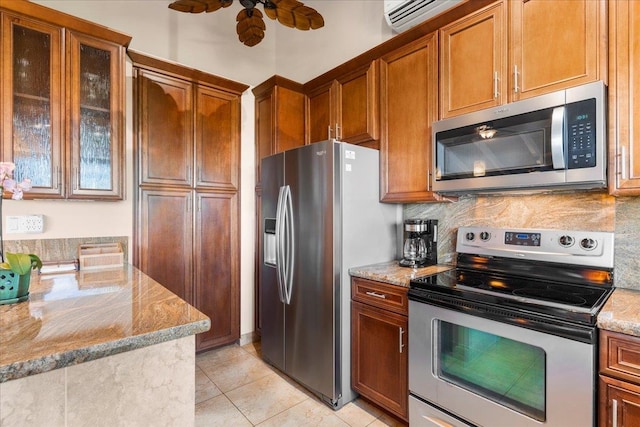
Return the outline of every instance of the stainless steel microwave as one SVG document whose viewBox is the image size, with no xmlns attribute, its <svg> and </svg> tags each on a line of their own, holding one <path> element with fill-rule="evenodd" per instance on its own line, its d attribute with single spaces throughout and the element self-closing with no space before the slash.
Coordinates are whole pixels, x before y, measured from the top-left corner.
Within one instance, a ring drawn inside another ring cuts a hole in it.
<svg viewBox="0 0 640 427">
<path fill-rule="evenodd" d="M 606 87 L 600 81 L 520 101 L 435 122 L 433 126 L 433 173 L 432 187 L 435 192 L 457 195 L 477 193 L 493 193 L 507 191 L 522 191 L 564 189 L 593 189 L 606 187 Z"/>
</svg>

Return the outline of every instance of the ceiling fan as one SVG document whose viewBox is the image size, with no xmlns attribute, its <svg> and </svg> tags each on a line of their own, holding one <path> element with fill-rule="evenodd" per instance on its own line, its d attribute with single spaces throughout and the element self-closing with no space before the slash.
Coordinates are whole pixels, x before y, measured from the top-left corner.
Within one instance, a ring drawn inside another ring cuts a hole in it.
<svg viewBox="0 0 640 427">
<path fill-rule="evenodd" d="M 296 0 L 239 0 L 240 4 L 244 7 L 236 17 L 237 24 L 236 29 L 240 41 L 247 46 L 254 46 L 263 40 L 266 27 L 263 19 L 263 15 L 256 7 L 259 3 L 263 5 L 264 13 L 270 18 L 278 21 L 285 26 L 302 30 L 317 29 L 324 26 L 323 17 L 314 9 Z M 213 12 L 231 5 L 234 0 L 177 0 L 168 5 L 171 9 L 182 12 L 192 13 Z"/>
</svg>

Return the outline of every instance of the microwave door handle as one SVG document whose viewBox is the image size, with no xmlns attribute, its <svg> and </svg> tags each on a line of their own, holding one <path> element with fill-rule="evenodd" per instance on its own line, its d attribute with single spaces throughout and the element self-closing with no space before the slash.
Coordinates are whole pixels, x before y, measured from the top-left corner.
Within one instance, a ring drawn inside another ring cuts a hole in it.
<svg viewBox="0 0 640 427">
<path fill-rule="evenodd" d="M 566 168 L 565 162 L 564 149 L 564 106 L 554 108 L 552 115 L 551 132 L 551 149 L 553 168 L 557 170 Z"/>
</svg>

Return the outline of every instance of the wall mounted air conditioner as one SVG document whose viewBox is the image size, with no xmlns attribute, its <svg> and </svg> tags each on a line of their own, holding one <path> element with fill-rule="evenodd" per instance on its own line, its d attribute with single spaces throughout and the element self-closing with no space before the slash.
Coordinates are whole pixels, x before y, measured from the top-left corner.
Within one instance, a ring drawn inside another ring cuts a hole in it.
<svg viewBox="0 0 640 427">
<path fill-rule="evenodd" d="M 384 0 L 384 12 L 387 23 L 395 32 L 402 32 L 443 12 L 455 6 L 464 0 Z"/>
</svg>

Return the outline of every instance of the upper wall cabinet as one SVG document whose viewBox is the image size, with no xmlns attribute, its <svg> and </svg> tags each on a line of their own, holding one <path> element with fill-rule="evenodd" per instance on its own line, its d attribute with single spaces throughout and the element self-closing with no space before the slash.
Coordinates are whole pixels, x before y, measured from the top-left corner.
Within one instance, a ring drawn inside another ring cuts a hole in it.
<svg viewBox="0 0 640 427">
<path fill-rule="evenodd" d="M 431 124 L 437 117 L 438 88 L 437 83 L 437 33 L 432 33 L 391 52 L 381 58 L 380 69 L 381 115 L 380 164 L 381 168 L 380 181 L 381 200 L 385 202 L 409 203 L 420 201 L 438 201 L 440 197 L 431 191 Z"/>
<path fill-rule="evenodd" d="M 279 76 L 274 76 L 252 89 L 255 97 L 255 139 L 256 161 L 256 183 L 259 187 L 261 177 L 260 162 L 263 158 L 289 149 L 304 145 L 305 141 L 305 98 L 302 85 Z"/>
<path fill-rule="evenodd" d="M 609 103 L 609 192 L 614 195 L 640 195 L 640 126 L 636 125 L 640 111 L 640 49 L 640 2 L 634 1 L 620 0 L 609 2 L 610 35 L 609 40 L 610 44 L 609 85 L 608 89 Z"/>
<path fill-rule="evenodd" d="M 347 72 L 335 79 L 324 83 L 322 78 L 311 81 L 304 86 L 308 101 L 307 113 L 308 121 L 308 142 L 311 143 L 332 138 L 355 144 L 360 144 L 378 148 L 377 141 L 379 137 L 378 112 L 379 99 L 378 92 L 378 61 L 374 60 L 368 64 Z"/>
<path fill-rule="evenodd" d="M 0 9 L 2 16 L 2 47 L 0 61 L 3 76 L 0 91 L 2 110 L 3 129 L 0 135 L 3 161 L 12 161 L 16 164 L 15 179 L 31 178 L 34 189 L 24 194 L 26 198 L 58 198 L 106 200 L 119 200 L 123 198 L 124 90 L 124 53 L 130 37 L 32 3 L 12 1 L 3 3 Z"/>
<path fill-rule="evenodd" d="M 503 104 L 507 99 L 507 71 L 505 6 L 500 2 L 467 16 L 440 29 L 440 117 L 445 118 Z"/>
<path fill-rule="evenodd" d="M 606 77 L 606 42 L 605 2 L 600 0 L 553 1 L 541 0 L 516 0 L 505 2 L 497 2 L 470 14 L 440 29 L 440 118 L 446 118 L 602 79 Z"/>
<path fill-rule="evenodd" d="M 545 0 L 518 0 L 506 2 L 510 7 L 509 30 L 509 66 L 512 74 L 509 83 L 510 92 L 513 100 L 523 99 L 601 79 L 606 81 L 607 51 L 606 0 L 549 1 Z"/>
</svg>

